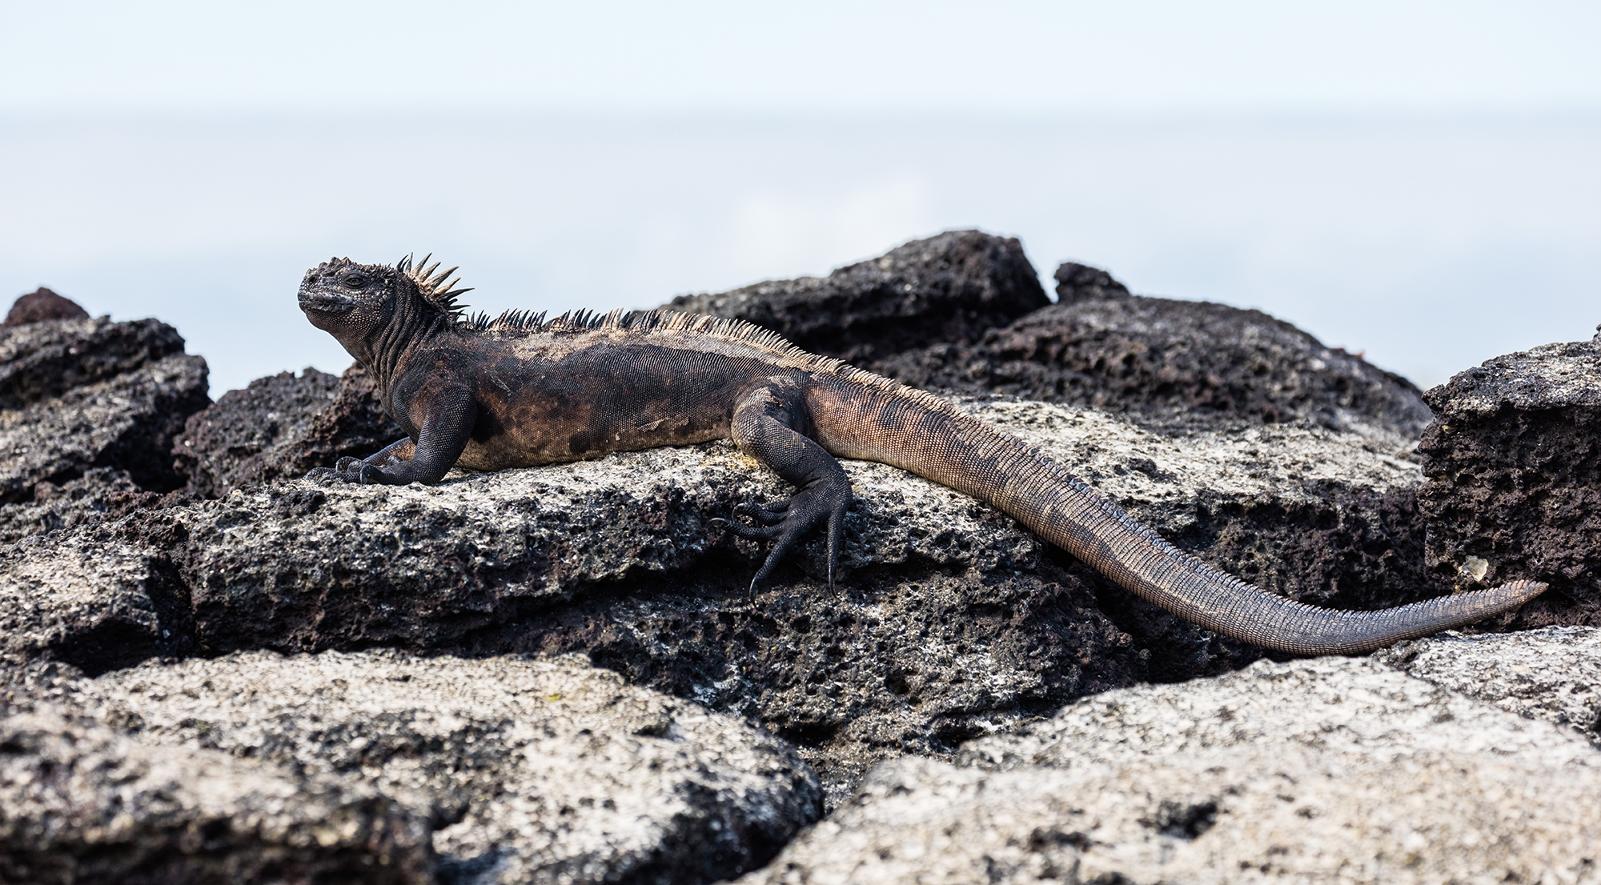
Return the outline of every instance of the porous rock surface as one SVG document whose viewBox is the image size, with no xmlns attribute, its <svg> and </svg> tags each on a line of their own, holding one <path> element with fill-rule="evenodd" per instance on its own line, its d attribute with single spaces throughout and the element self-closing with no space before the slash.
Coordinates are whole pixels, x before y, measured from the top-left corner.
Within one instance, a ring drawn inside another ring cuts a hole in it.
<svg viewBox="0 0 1601 885">
<path fill-rule="evenodd" d="M 366 457 L 404 434 L 382 410 L 371 375 L 359 366 L 352 366 L 340 377 L 308 368 L 297 375 L 286 371 L 251 382 L 246 388 L 226 393 L 212 405 L 190 417 L 173 450 L 178 470 L 188 478 L 188 493 L 214 498 L 232 489 L 267 480 L 302 476 L 313 467 L 333 465 L 341 456 Z"/>
<path fill-rule="evenodd" d="M 1134 296 L 1107 273 L 1083 265 L 1067 264 L 1057 271 L 1059 302 L 988 330 L 972 342 L 946 339 L 884 359 L 873 368 L 913 385 L 969 393 L 989 392 L 1098 409 L 1125 415 L 1162 429 L 1241 427 L 1262 423 L 1294 423 L 1361 432 L 1370 428 L 1414 438 L 1431 417 L 1415 386 L 1266 313 L 1205 302 Z"/>
<path fill-rule="evenodd" d="M 743 882 L 810 883 L 973 882 L 1416 882 L 1588 881 L 1601 869 L 1601 819 L 1594 814 L 1594 798 L 1601 786 L 1601 755 L 1577 733 L 1468 698 L 1369 660 L 1328 658 L 1283 664 L 1267 662 L 1215 679 L 1113 691 L 1071 706 L 1053 718 L 965 746 L 954 764 L 925 758 L 888 761 L 872 773 L 852 800 Z"/>
<path fill-rule="evenodd" d="M 77 476 L 32 484 L 32 498 L 0 504 L 0 543 L 18 543 L 45 533 L 87 522 L 112 518 L 140 507 L 158 504 L 161 494 L 137 484 L 127 471 L 116 467 L 90 467 Z"/>
<path fill-rule="evenodd" d="M 1601 746 L 1601 628 L 1576 626 L 1539 628 L 1494 635 L 1462 635 L 1454 633 L 1408 641 L 1374 654 L 1376 659 L 1452 691 L 1485 701 L 1514 713 L 1573 728 Z"/>
<path fill-rule="evenodd" d="M 1426 532 L 1426 562 L 1439 578 L 1466 587 L 1493 584 L 1513 578 L 1534 578 L 1550 582 L 1553 590 L 1524 609 L 1516 625 L 1577 624 L 1601 625 L 1601 341 L 1553 344 L 1499 357 L 1461 373 L 1425 395 L 1438 415 L 1419 443 L 1426 476 L 1418 497 Z"/>
<path fill-rule="evenodd" d="M 803 747 L 838 796 L 877 760 L 903 752 L 946 753 L 959 742 L 1081 696 L 1148 678 L 1174 678 L 1231 668 L 1260 654 L 1137 602 L 997 513 L 957 493 L 878 464 L 847 465 L 861 499 L 848 517 L 847 573 L 832 591 L 820 573 L 818 541 L 809 544 L 751 601 L 745 585 L 765 551 L 713 524 L 739 502 L 788 494 L 779 481 L 728 444 L 617 455 L 597 462 L 453 477 L 437 487 L 370 487 L 291 481 L 254 486 L 215 500 L 139 513 L 118 522 L 68 532 L 50 544 L 0 556 L 0 659 L 56 658 L 97 673 L 148 655 L 264 648 L 293 651 L 382 646 L 470 653 L 582 651 L 631 680 L 751 718 Z M 1148 522 L 1226 567 L 1302 599 L 1357 605 L 1413 597 L 1427 590 L 1393 581 L 1385 501 L 1416 481 L 1416 466 L 1368 438 L 1288 426 L 1176 440 L 1094 413 L 1028 403 L 975 404 L 981 414 L 1051 451 Z M 1329 544 L 1369 538 L 1378 552 L 1338 557 L 1316 544 L 1315 531 Z"/>
<path fill-rule="evenodd" d="M 788 746 L 729 717 L 713 715 L 696 705 L 625 685 L 616 674 L 594 668 L 577 655 L 543 659 L 420 657 L 380 651 L 285 657 L 265 652 L 139 666 L 91 679 L 60 679 L 30 690 L 31 703 L 72 708 L 79 717 L 115 728 L 147 755 L 256 771 L 262 780 L 318 785 L 329 796 L 369 797 L 365 807 L 390 807 L 412 843 L 431 846 L 433 873 L 447 883 L 706 881 L 739 873 L 767 858 L 822 810 L 817 779 Z M 44 778 L 25 769 L 18 780 L 0 780 L 1 805 L 48 790 Z M 309 797 L 306 808 L 280 811 L 315 833 L 342 825 L 319 819 L 323 809 Z M 255 797 L 227 794 L 211 797 L 224 820 L 250 815 Z M 127 810 L 132 826 L 157 826 L 162 810 L 139 805 Z M 28 827 L 44 824 L 26 803 L 20 816 Z"/>
<path fill-rule="evenodd" d="M 27 709 L 7 711 L 0 704 L 0 881 L 33 885 L 111 882 L 144 885 L 178 882 L 223 885 L 250 882 L 325 882 L 432 883 L 427 826 L 390 800 L 360 784 L 307 775 L 283 766 L 194 746 L 169 746 L 138 740 L 56 704 L 32 702 Z"/>
<path fill-rule="evenodd" d="M 67 535 L 69 547 L 57 547 L 52 537 L 36 544 L 0 549 L 0 556 L 11 560 L 0 579 L 0 669 L 40 661 L 59 661 L 92 673 L 134 664 L 151 657 L 185 654 L 194 646 L 189 601 L 160 537 L 149 543 L 128 544 L 102 539 L 93 527 L 89 539 Z"/>
<path fill-rule="evenodd" d="M 205 360 L 183 353 L 183 341 L 171 327 L 154 320 L 115 322 L 105 319 L 45 320 L 0 329 L 0 542 L 12 543 L 39 533 L 123 513 L 181 484 L 170 457 L 171 444 L 187 417 L 207 404 Z"/>
<path fill-rule="evenodd" d="M 868 366 L 883 356 L 933 341 L 967 340 L 1049 303 L 1035 271 L 1018 240 L 965 229 L 909 242 L 879 257 L 837 269 L 827 276 L 763 282 L 722 293 L 677 296 L 668 306 L 676 310 L 739 318 L 779 332 L 804 349 Z"/>
<path fill-rule="evenodd" d="M 101 317 L 90 319 L 42 321 L 0 329 L 0 409 L 11 411 L 50 400 L 71 390 L 132 373 L 168 357 L 183 355 L 184 341 L 171 326 L 154 319 L 117 322 Z"/>
</svg>

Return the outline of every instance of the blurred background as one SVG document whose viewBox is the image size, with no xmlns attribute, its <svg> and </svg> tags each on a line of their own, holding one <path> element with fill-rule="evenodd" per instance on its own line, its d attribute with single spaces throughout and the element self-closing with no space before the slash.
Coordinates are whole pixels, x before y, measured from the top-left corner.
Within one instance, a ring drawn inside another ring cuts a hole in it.
<svg viewBox="0 0 1601 885">
<path fill-rule="evenodd" d="M 8 299 L 42 284 L 118 320 L 153 315 L 172 323 L 211 364 L 213 396 L 279 369 L 342 369 L 350 360 L 332 339 L 306 325 L 293 300 L 303 270 L 333 254 L 386 263 L 413 249 L 459 263 L 477 309 L 651 306 L 681 292 L 725 289 L 764 278 L 819 273 L 945 228 L 972 227 L 1018 236 L 1043 277 L 1065 258 L 1105 267 L 1137 291 L 1261 308 L 1428 386 L 1498 353 L 1591 336 L 1601 305 L 1601 5 L 1578 2 L 1349 2 L 1321 9 L 1271 2 L 751 3 L 219 3 L 154 0 L 143 3 L 5 4 L 0 26 L 0 295 Z"/>
</svg>

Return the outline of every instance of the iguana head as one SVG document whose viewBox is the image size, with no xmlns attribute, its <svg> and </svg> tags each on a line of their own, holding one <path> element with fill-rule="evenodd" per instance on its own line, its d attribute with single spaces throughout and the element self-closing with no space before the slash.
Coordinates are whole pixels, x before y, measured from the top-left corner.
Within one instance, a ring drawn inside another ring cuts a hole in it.
<svg viewBox="0 0 1601 885">
<path fill-rule="evenodd" d="M 334 335 L 354 357 L 370 364 L 373 344 L 380 333 L 400 323 L 404 328 L 433 328 L 440 319 L 455 323 L 465 308 L 457 302 L 458 297 L 471 289 L 455 289 L 454 267 L 440 272 L 438 261 L 429 264 L 429 257 L 415 263 L 409 255 L 393 265 L 360 264 L 347 258 L 333 258 L 307 271 L 298 290 L 298 304 L 313 325 Z"/>
<path fill-rule="evenodd" d="M 416 298 L 415 287 L 409 293 L 404 291 L 403 276 L 390 266 L 358 264 L 347 258 L 335 258 L 314 267 L 305 274 L 298 292 L 298 304 L 312 324 L 346 341 L 346 335 L 363 339 L 394 315 L 397 301 L 406 294 Z"/>
</svg>

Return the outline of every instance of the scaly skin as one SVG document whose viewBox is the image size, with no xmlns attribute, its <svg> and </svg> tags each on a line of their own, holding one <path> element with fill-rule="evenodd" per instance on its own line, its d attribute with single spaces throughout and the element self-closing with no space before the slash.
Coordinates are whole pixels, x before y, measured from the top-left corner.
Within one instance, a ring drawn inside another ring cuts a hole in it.
<svg viewBox="0 0 1601 885">
<path fill-rule="evenodd" d="M 313 476 L 363 483 L 436 483 L 454 466 L 485 471 L 593 458 L 612 452 L 699 443 L 727 437 L 799 489 L 788 501 L 738 508 L 751 521 L 727 523 L 738 535 L 775 542 L 751 584 L 759 585 L 800 538 L 819 525 L 826 530 L 829 583 L 835 574 L 843 517 L 853 493 L 837 457 L 876 461 L 904 469 L 995 506 L 1121 586 L 1187 620 L 1236 639 L 1296 654 L 1354 653 L 1469 623 L 1517 607 L 1547 589 L 1528 580 L 1377 611 L 1342 611 L 1309 606 L 1263 591 L 1180 551 L 1034 447 L 961 412 L 943 399 L 796 348 L 770 332 L 742 322 L 655 311 L 595 315 L 463 317 L 445 272 L 405 260 L 391 267 L 334 259 L 308 271 L 298 296 L 311 323 L 330 332 L 376 376 L 386 409 L 409 435 L 372 456 L 313 471 Z"/>
</svg>

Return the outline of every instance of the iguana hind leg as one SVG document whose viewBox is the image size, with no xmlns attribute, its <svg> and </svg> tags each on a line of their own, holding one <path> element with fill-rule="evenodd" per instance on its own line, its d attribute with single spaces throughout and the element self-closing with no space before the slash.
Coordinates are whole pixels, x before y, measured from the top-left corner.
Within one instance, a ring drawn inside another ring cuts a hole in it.
<svg viewBox="0 0 1601 885">
<path fill-rule="evenodd" d="M 415 442 L 410 436 L 405 436 L 364 458 L 345 456 L 340 458 L 333 469 L 337 472 L 345 472 L 353 469 L 357 463 L 365 463 L 378 467 L 382 467 L 409 460 L 413 457 L 415 450 Z"/>
<path fill-rule="evenodd" d="M 733 410 L 730 435 L 736 444 L 799 489 L 789 500 L 760 505 L 747 503 L 735 509 L 752 523 L 728 522 L 730 529 L 741 537 L 773 541 L 773 547 L 750 583 L 753 594 L 791 548 L 815 526 L 827 526 L 827 576 L 831 590 L 838 567 L 844 515 L 853 497 L 848 478 L 837 459 L 806 434 L 812 423 L 798 389 L 792 383 L 776 382 L 748 393 Z"/>
</svg>

